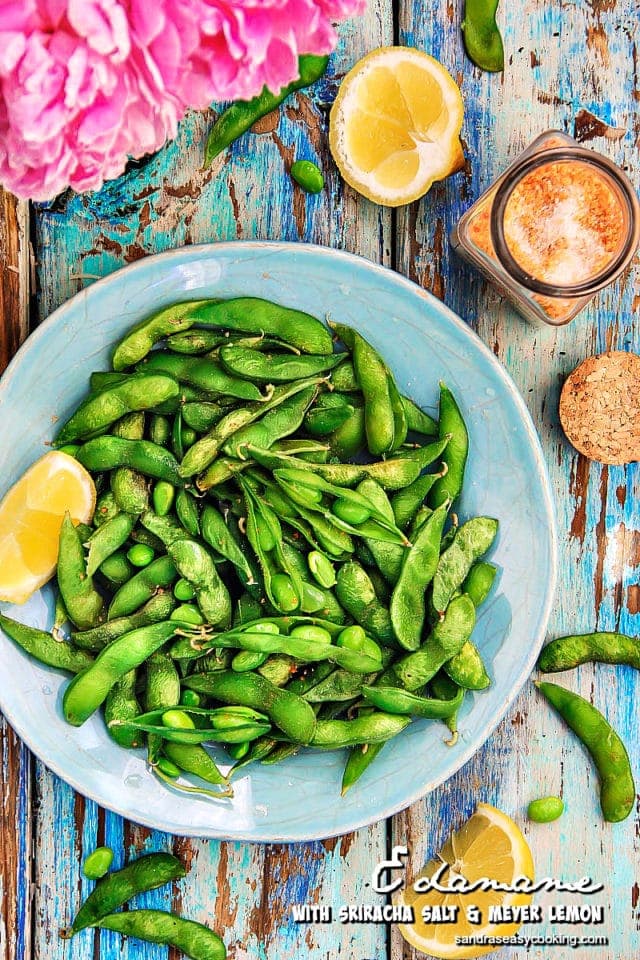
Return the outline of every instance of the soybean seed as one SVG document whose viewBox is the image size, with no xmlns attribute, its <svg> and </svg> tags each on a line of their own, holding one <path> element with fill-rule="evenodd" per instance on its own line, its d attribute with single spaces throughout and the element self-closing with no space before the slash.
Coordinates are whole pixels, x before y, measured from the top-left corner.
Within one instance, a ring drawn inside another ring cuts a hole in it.
<svg viewBox="0 0 640 960">
<path fill-rule="evenodd" d="M 97 880 L 103 877 L 108 871 L 111 866 L 114 856 L 113 850 L 105 845 L 97 848 L 85 858 L 82 868 L 83 874 L 89 879 Z"/>
<path fill-rule="evenodd" d="M 564 810 L 564 803 L 559 797 L 553 796 L 548 796 L 531 801 L 528 806 L 527 815 L 529 819 L 535 822 L 542 823 L 552 822 L 560 817 Z"/>
<path fill-rule="evenodd" d="M 155 555 L 152 548 L 145 544 L 136 544 L 127 551 L 127 558 L 132 565 L 140 568 L 148 566 L 153 560 Z"/>
<path fill-rule="evenodd" d="M 182 602 L 186 602 L 193 599 L 195 597 L 196 593 L 195 589 L 191 583 L 181 577 L 176 583 L 174 587 L 174 595 L 176 599 Z"/>
<path fill-rule="evenodd" d="M 324 178 L 321 170 L 314 162 L 307 160 L 298 160 L 293 163 L 290 170 L 291 176 L 306 192 L 314 194 L 321 192 L 324 186 Z"/>
</svg>

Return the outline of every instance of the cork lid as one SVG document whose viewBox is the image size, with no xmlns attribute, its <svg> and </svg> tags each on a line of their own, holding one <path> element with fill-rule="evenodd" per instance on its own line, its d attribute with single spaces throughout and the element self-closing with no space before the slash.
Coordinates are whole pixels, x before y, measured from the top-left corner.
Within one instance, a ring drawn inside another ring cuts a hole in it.
<svg viewBox="0 0 640 960">
<path fill-rule="evenodd" d="M 567 438 L 576 449 L 590 459 L 609 464 L 624 464 L 640 459 L 640 356 L 629 352 L 613 351 L 586 358 L 565 380 L 560 399 L 559 416 Z"/>
</svg>

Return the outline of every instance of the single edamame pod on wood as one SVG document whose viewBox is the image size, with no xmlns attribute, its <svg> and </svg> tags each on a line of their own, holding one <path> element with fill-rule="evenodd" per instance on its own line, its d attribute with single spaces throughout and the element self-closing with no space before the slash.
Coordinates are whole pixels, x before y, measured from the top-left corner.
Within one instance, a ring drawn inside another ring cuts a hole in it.
<svg viewBox="0 0 640 960">
<path fill-rule="evenodd" d="M 466 51 L 471 61 L 480 68 L 489 72 L 502 72 L 504 68 L 504 52 L 501 34 L 496 22 L 496 13 L 499 0 L 465 0 L 464 12 L 461 26 Z"/>
<path fill-rule="evenodd" d="M 205 151 L 204 167 L 208 167 L 214 158 L 253 126 L 255 122 L 274 110 L 294 91 L 305 88 L 316 81 L 325 73 L 328 63 L 328 57 L 306 54 L 299 57 L 298 64 L 299 77 L 275 94 L 266 87 L 259 95 L 248 101 L 236 101 L 219 116 L 209 134 Z"/>
<path fill-rule="evenodd" d="M 112 872 L 98 882 L 77 913 L 70 928 L 63 932 L 63 937 L 67 939 L 81 930 L 94 925 L 107 915 L 121 906 L 135 895 L 152 890 L 186 876 L 184 865 L 174 856 L 167 853 L 149 853 L 133 861 L 120 870 Z"/>
<path fill-rule="evenodd" d="M 592 757 L 600 778 L 600 802 L 604 819 L 609 822 L 619 822 L 629 816 L 635 806 L 636 790 L 627 751 L 620 737 L 602 714 L 590 703 L 579 695 L 553 683 L 541 681 L 534 684 L 582 742 Z"/>
<path fill-rule="evenodd" d="M 165 911 L 136 909 L 105 916 L 91 925 L 104 929 L 112 930 L 127 936 L 174 947 L 193 960 L 225 960 L 226 954 L 224 943 L 216 933 L 198 922 L 187 920 Z"/>
<path fill-rule="evenodd" d="M 599 662 L 613 664 L 624 664 L 640 670 L 640 640 L 619 633 L 609 632 L 595 632 L 590 634 L 570 635 L 553 640 L 543 648 L 538 661 L 538 668 L 544 672 L 555 672 L 572 669 L 586 662 Z"/>
</svg>

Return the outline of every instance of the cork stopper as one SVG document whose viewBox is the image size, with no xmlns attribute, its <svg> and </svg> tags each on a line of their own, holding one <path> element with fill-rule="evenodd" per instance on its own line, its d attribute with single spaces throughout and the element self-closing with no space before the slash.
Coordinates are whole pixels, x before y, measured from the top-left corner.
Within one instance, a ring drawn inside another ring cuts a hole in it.
<svg viewBox="0 0 640 960">
<path fill-rule="evenodd" d="M 586 358 L 568 377 L 562 389 L 559 408 L 560 419 L 566 435 L 571 444 L 589 459 L 612 465 L 629 463 L 640 459 L 640 356 L 629 352 L 612 351 Z"/>
</svg>

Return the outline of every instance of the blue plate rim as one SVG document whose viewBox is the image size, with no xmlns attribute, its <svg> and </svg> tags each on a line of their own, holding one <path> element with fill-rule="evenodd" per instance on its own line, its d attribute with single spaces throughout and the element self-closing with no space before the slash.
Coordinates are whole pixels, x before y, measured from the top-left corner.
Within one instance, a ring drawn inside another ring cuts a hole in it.
<svg viewBox="0 0 640 960">
<path fill-rule="evenodd" d="M 549 542 L 549 568 L 545 602 L 540 611 L 528 655 L 516 681 L 504 698 L 497 714 L 481 728 L 473 744 L 456 756 L 442 777 L 427 781 L 399 804 L 392 804 L 373 814 L 366 813 L 341 826 L 339 831 L 320 836 L 315 833 L 298 830 L 287 836 L 256 832 L 227 834 L 215 829 L 178 832 L 151 818 L 136 816 L 135 822 L 151 829 L 160 830 L 175 836 L 258 843 L 286 843 L 309 842 L 343 835 L 387 819 L 407 808 L 447 781 L 478 752 L 500 724 L 532 672 L 542 646 L 556 590 L 558 570 L 558 546 L 556 512 L 550 479 L 540 440 L 529 410 L 509 373 L 479 336 L 452 310 L 428 291 L 397 271 L 357 254 L 325 245 L 275 240 L 234 240 L 183 246 L 143 257 L 133 263 L 124 265 L 79 291 L 53 311 L 24 342 L 11 360 L 0 379 L 0 395 L 15 376 L 18 366 L 46 333 L 95 288 L 117 283 L 124 271 L 131 273 L 149 268 L 150 263 L 184 259 L 184 254 L 195 255 L 237 249 L 252 252 L 268 250 L 341 259 L 352 262 L 376 275 L 381 274 L 407 291 L 424 299 L 445 319 L 473 342 L 503 384 L 519 412 L 529 440 L 542 484 L 544 511 L 548 520 Z M 131 818 L 128 811 L 92 792 L 88 792 L 56 763 L 44 758 L 32 745 L 30 735 L 0 704 L 3 714 L 17 735 L 42 763 L 79 793 L 125 819 Z"/>
</svg>

